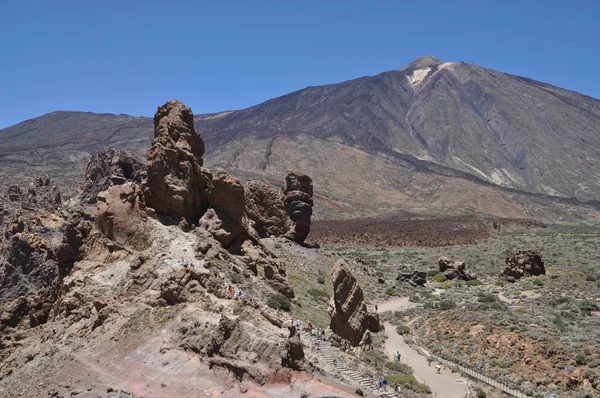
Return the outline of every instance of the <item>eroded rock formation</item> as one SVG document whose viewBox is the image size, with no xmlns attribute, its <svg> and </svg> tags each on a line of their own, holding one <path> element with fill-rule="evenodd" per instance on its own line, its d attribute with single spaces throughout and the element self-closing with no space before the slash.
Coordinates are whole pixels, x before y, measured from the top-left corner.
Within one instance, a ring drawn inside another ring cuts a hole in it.
<svg viewBox="0 0 600 398">
<path fill-rule="evenodd" d="M 82 202 L 92 204 L 96 202 L 98 193 L 106 190 L 110 187 L 116 185 L 121 185 L 128 181 L 133 181 L 139 183 L 142 181 L 142 174 L 146 168 L 145 162 L 134 154 L 124 150 L 111 148 L 107 148 L 99 151 L 92 156 L 89 161 L 86 169 L 85 178 L 79 189 L 79 197 Z"/>
<path fill-rule="evenodd" d="M 290 333 L 289 337 L 285 344 L 285 345 L 281 355 L 282 361 L 282 365 L 286 367 L 298 370 L 302 369 L 304 358 L 304 352 L 302 343 L 300 340 L 300 336 L 297 332 L 296 327 L 292 325 L 288 327 Z"/>
<path fill-rule="evenodd" d="M 250 181 L 244 186 L 245 196 L 246 213 L 253 227 L 261 238 L 272 236 L 282 236 L 291 229 L 291 222 L 285 208 L 285 195 L 280 191 L 272 189 L 269 185 L 256 181 Z"/>
<path fill-rule="evenodd" d="M 210 192 L 208 198 L 208 202 L 210 207 L 200 220 L 199 226 L 209 232 L 226 248 L 231 248 L 235 251 L 239 250 L 242 241 L 248 236 L 247 223 L 244 219 L 245 201 L 245 195 L 243 186 L 239 181 L 231 176 L 225 170 L 218 169 L 213 177 Z"/>
<path fill-rule="evenodd" d="M 19 186 L 15 185 L 9 187 L 7 195 L 9 200 L 18 206 L 27 210 L 34 211 L 44 210 L 47 211 L 55 211 L 61 206 L 62 200 L 61 194 L 59 189 L 55 182 L 46 175 L 35 178 L 33 183 L 26 190 Z"/>
<path fill-rule="evenodd" d="M 147 205 L 155 210 L 157 214 L 168 216 L 177 222 L 183 217 L 191 225 L 197 225 L 200 218 L 208 207 L 208 198 L 211 177 L 209 171 L 202 167 L 203 163 L 202 157 L 205 149 L 203 140 L 194 128 L 192 111 L 180 102 L 172 100 L 159 107 L 154 117 L 154 139 L 151 147 L 147 154 L 147 176 L 144 182 L 145 186 L 144 193 Z"/>
<path fill-rule="evenodd" d="M 453 258 L 445 257 L 441 257 L 438 261 L 439 271 L 449 280 L 460 280 L 467 281 L 477 279 L 475 275 L 466 271 L 466 266 L 464 261 L 454 260 Z"/>
<path fill-rule="evenodd" d="M 505 267 L 500 276 L 504 278 L 508 281 L 514 281 L 523 277 L 537 276 L 545 274 L 544 262 L 542 260 L 540 252 L 536 250 L 530 250 L 526 251 L 519 251 L 515 252 L 507 250 Z"/>
<path fill-rule="evenodd" d="M 60 194 L 51 180 L 40 178 L 35 181 L 33 190 L 29 189 L 27 196 L 18 199 L 22 201 L 5 213 L 4 221 L 3 240 L 0 251 L 0 329 L 22 327 L 34 327 L 47 321 L 53 305 L 57 298 L 62 280 L 70 271 L 74 263 L 82 258 L 86 240 L 92 227 L 91 217 L 79 207 L 67 207 L 58 211 L 54 207 L 60 203 Z M 21 189 L 11 189 L 11 192 L 21 192 Z"/>
<path fill-rule="evenodd" d="M 312 213 L 313 201 L 312 199 L 313 191 L 312 179 L 307 175 L 294 173 L 289 173 L 286 178 L 286 184 L 284 188 L 285 199 L 284 201 L 287 213 L 292 222 L 290 229 L 284 236 L 289 239 L 301 244 L 305 241 L 309 233 Z"/>
<path fill-rule="evenodd" d="M 147 222 L 146 205 L 139 185 L 133 182 L 129 182 L 122 185 L 111 186 L 107 191 L 100 192 L 97 197 L 97 202 L 95 206 L 96 222 L 97 228 L 109 239 L 123 246 L 130 246 L 137 250 L 142 250 L 150 246 L 151 242 L 150 235 L 150 227 Z"/>
<path fill-rule="evenodd" d="M 346 340 L 353 346 L 358 346 L 364 338 L 366 333 L 380 331 L 379 315 L 368 311 L 362 290 L 346 262 L 342 260 L 338 260 L 332 269 L 332 281 L 334 294 L 330 301 L 329 308 L 329 314 L 331 318 L 330 325 L 332 332 Z"/>
</svg>

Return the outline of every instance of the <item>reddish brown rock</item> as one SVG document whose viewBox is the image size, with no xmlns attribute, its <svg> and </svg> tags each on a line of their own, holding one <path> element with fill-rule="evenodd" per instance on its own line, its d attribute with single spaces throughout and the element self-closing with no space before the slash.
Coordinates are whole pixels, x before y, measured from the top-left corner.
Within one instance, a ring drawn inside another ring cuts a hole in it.
<svg viewBox="0 0 600 398">
<path fill-rule="evenodd" d="M 282 236 L 291 229 L 291 222 L 286 211 L 284 202 L 285 198 L 284 194 L 280 191 L 273 189 L 268 185 L 257 181 L 250 181 L 244 186 L 245 196 L 246 213 L 253 227 L 261 238 L 272 236 Z"/>
<path fill-rule="evenodd" d="M 129 182 L 125 184 L 114 186 L 103 192 L 97 195 L 98 201 L 95 206 L 96 222 L 97 228 L 109 239 L 121 245 L 130 247 L 139 250 L 143 250 L 151 246 L 150 227 L 148 223 L 146 211 L 146 205 L 139 185 Z"/>
<path fill-rule="evenodd" d="M 332 280 L 334 293 L 329 305 L 329 314 L 331 318 L 330 327 L 333 333 L 346 340 L 353 346 L 359 346 L 366 332 L 380 332 L 380 327 L 379 318 L 377 313 L 368 312 L 362 291 L 356 279 L 352 274 L 349 267 L 343 260 L 339 260 L 332 269 Z"/>
<path fill-rule="evenodd" d="M 107 190 L 110 186 L 123 184 L 128 181 L 133 181 L 141 183 L 143 173 L 146 167 L 145 163 L 135 155 L 127 151 L 111 148 L 106 148 L 97 152 L 91 157 L 86 169 L 85 178 L 79 189 L 79 197 L 83 202 L 92 204 L 96 202 L 98 193 Z"/>
<path fill-rule="evenodd" d="M 244 218 L 245 202 L 244 188 L 239 181 L 231 176 L 224 170 L 218 169 L 215 174 L 212 181 L 212 185 L 208 199 L 210 207 L 200 220 L 199 226 L 209 232 L 221 243 L 224 248 L 230 248 L 233 244 L 236 250 L 241 247 L 241 243 L 248 235 L 246 225 Z"/>
<path fill-rule="evenodd" d="M 446 257 L 441 257 L 438 261 L 439 271 L 449 280 L 460 280 L 467 281 L 477 279 L 476 276 L 466 271 L 466 266 L 464 261 L 459 261 L 452 258 Z"/>
<path fill-rule="evenodd" d="M 545 268 L 539 251 L 535 250 L 531 250 L 527 251 L 521 251 L 515 252 L 511 251 L 507 251 L 506 258 L 506 264 L 504 269 L 500 276 L 503 277 L 509 281 L 513 281 L 522 277 L 536 276 L 545 274 Z"/>
<path fill-rule="evenodd" d="M 312 199 L 313 191 L 312 179 L 307 175 L 294 173 L 289 173 L 286 178 L 286 185 L 284 189 L 285 198 L 284 202 L 287 213 L 292 222 L 292 226 L 284 236 L 289 239 L 301 244 L 305 241 L 310 231 L 310 225 L 312 213 L 313 201 Z"/>
<path fill-rule="evenodd" d="M 204 213 L 208 207 L 208 194 L 210 187 L 210 172 L 202 167 L 203 163 L 202 157 L 205 149 L 203 140 L 194 128 L 192 111 L 180 102 L 172 100 L 159 107 L 154 117 L 154 139 L 151 147 L 147 154 L 147 176 L 144 182 L 145 186 L 144 193 L 147 205 L 155 210 L 157 214 L 167 215 L 177 222 L 183 217 L 191 225 L 197 225 L 199 219 Z"/>
</svg>

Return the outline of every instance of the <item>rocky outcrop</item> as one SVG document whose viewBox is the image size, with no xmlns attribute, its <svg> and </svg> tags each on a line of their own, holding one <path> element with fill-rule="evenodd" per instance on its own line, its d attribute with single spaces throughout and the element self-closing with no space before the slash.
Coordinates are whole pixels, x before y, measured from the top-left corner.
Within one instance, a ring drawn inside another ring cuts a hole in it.
<svg viewBox="0 0 600 398">
<path fill-rule="evenodd" d="M 241 183 L 222 169 L 218 169 L 212 179 L 212 186 L 208 198 L 208 202 L 210 207 L 200 220 L 199 225 L 201 228 L 209 232 L 226 248 L 230 248 L 235 251 L 239 250 L 242 241 L 248 236 L 247 223 L 244 219 L 245 201 L 244 189 Z"/>
<path fill-rule="evenodd" d="M 291 222 L 286 211 L 284 200 L 286 196 L 280 191 L 272 189 L 269 185 L 256 181 L 251 181 L 244 185 L 246 213 L 252 227 L 257 233 L 260 238 L 275 236 L 282 236 L 291 229 Z"/>
<path fill-rule="evenodd" d="M 151 229 L 147 221 L 146 206 L 139 184 L 129 182 L 122 185 L 111 186 L 107 191 L 100 192 L 97 197 L 97 202 L 95 206 L 96 226 L 107 238 L 122 246 L 132 247 L 137 250 L 143 250 L 147 248 L 151 245 L 150 233 Z"/>
<path fill-rule="evenodd" d="M 310 231 L 310 225 L 312 213 L 313 201 L 312 197 L 313 191 L 312 179 L 308 175 L 293 173 L 289 173 L 286 178 L 286 184 L 284 188 L 285 199 L 284 202 L 287 213 L 292 222 L 290 229 L 284 236 L 291 240 L 301 244 L 305 241 Z"/>
<path fill-rule="evenodd" d="M 439 271 L 449 280 L 460 280 L 467 281 L 477 279 L 475 275 L 466 271 L 466 266 L 464 261 L 459 261 L 452 258 L 446 257 L 441 257 L 438 261 Z"/>
<path fill-rule="evenodd" d="M 285 344 L 284 348 L 281 355 L 282 361 L 282 366 L 298 370 L 302 369 L 304 358 L 304 352 L 302 343 L 300 340 L 300 336 L 297 332 L 296 327 L 292 325 L 288 327 L 290 333 L 289 337 Z"/>
<path fill-rule="evenodd" d="M 25 190 L 19 186 L 15 185 L 9 187 L 7 194 L 9 201 L 27 210 L 34 211 L 40 210 L 51 211 L 56 211 L 62 205 L 62 199 L 60 191 L 55 182 L 46 175 L 36 178 L 32 184 Z"/>
<path fill-rule="evenodd" d="M 514 281 L 523 277 L 537 276 L 546 274 L 545 273 L 544 261 L 543 263 L 540 252 L 536 250 L 530 250 L 526 251 L 519 251 L 515 252 L 507 250 L 505 267 L 500 276 L 510 282 Z"/>
<path fill-rule="evenodd" d="M 105 190 L 114 185 L 121 185 L 128 181 L 133 181 L 139 183 L 142 181 L 142 174 L 146 168 L 145 162 L 141 159 L 132 153 L 124 150 L 111 148 L 107 148 L 99 151 L 92 156 L 89 161 L 86 169 L 84 182 L 79 186 L 79 197 L 82 202 L 91 204 L 96 203 L 98 193 Z"/>
<path fill-rule="evenodd" d="M 332 270 L 332 279 L 334 295 L 330 301 L 329 308 L 329 314 L 331 318 L 330 325 L 332 332 L 346 340 L 353 346 L 359 346 L 366 332 L 380 332 L 380 327 L 379 318 L 377 313 L 368 312 L 362 291 L 356 279 L 352 274 L 349 267 L 343 260 L 339 260 L 334 266 Z"/>
<path fill-rule="evenodd" d="M 426 273 L 421 271 L 413 271 L 409 273 L 399 274 L 396 279 L 397 281 L 406 282 L 410 283 L 413 286 L 424 286 L 427 282 Z"/>
<path fill-rule="evenodd" d="M 203 163 L 202 157 L 205 149 L 203 140 L 194 128 L 192 111 L 180 102 L 172 100 L 159 107 L 154 117 L 154 139 L 151 147 L 147 154 L 147 176 L 144 182 L 144 194 L 147 205 L 155 210 L 157 214 L 166 216 L 178 223 L 182 217 L 191 225 L 197 225 L 200 218 L 208 207 L 208 193 L 210 189 L 210 172 L 202 167 Z"/>
<path fill-rule="evenodd" d="M 69 273 L 74 263 L 80 260 L 83 254 L 85 240 L 89 234 L 92 226 L 90 219 L 83 211 L 73 210 L 58 214 L 42 212 L 32 215 L 21 215 L 8 222 L 4 231 L 4 241 L 0 261 L 0 330 L 10 327 L 32 327 L 45 323 L 57 298 L 62 279 Z"/>
</svg>

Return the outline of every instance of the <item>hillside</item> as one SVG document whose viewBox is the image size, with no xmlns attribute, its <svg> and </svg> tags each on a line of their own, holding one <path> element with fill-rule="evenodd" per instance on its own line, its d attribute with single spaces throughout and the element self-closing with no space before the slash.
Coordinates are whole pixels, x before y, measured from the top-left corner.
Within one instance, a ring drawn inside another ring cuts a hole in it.
<svg viewBox="0 0 600 398">
<path fill-rule="evenodd" d="M 318 190 L 316 216 L 320 218 L 376 216 L 404 211 L 419 212 L 475 211 L 500 216 L 558 218 L 572 217 L 575 204 L 577 217 L 588 217 L 591 211 L 574 200 L 558 200 L 549 196 L 596 200 L 600 193 L 600 100 L 531 80 L 498 72 L 475 65 L 439 61 L 433 57 L 423 57 L 401 69 L 330 85 L 306 88 L 243 110 L 196 117 L 196 127 L 207 144 L 207 165 L 225 167 L 242 179 L 257 179 L 277 184 L 288 171 L 298 169 L 311 175 Z M 0 175 L 4 185 L 46 171 L 68 192 L 73 192 L 90 155 L 101 147 L 114 146 L 145 153 L 152 136 L 152 122 L 149 118 L 77 112 L 56 112 L 0 130 Z"/>
</svg>

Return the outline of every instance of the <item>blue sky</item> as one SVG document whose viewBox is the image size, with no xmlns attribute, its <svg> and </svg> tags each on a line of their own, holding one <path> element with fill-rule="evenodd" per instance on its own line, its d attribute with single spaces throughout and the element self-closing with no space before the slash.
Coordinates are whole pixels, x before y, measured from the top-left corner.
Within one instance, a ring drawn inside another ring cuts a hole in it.
<svg viewBox="0 0 600 398">
<path fill-rule="evenodd" d="M 0 15 L 0 128 L 56 110 L 78 110 L 152 116 L 158 105 L 173 97 L 185 102 L 196 114 L 244 108 L 307 86 L 332 83 L 399 68 L 422 55 L 434 55 L 444 61 L 464 61 L 546 82 L 600 98 L 600 1 L 485 1 L 326 1 L 169 1 L 119 1 L 3 0 Z"/>
</svg>

